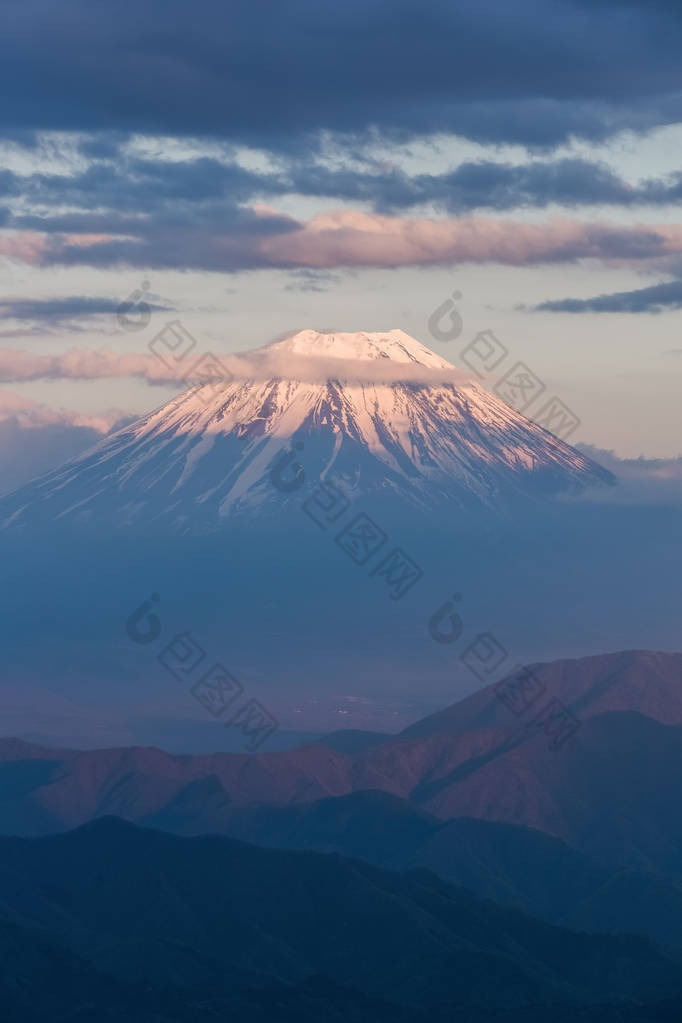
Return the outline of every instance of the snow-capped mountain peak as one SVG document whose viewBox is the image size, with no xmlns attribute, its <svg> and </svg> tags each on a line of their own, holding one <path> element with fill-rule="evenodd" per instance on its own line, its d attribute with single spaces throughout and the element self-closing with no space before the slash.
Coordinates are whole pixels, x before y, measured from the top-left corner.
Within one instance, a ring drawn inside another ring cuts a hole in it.
<svg viewBox="0 0 682 1023">
<path fill-rule="evenodd" d="M 435 369 L 452 369 L 451 364 L 402 330 L 394 329 L 384 332 L 362 332 L 348 333 L 324 332 L 308 329 L 298 332 L 268 346 L 266 350 L 273 354 L 289 354 L 319 358 L 332 358 L 358 360 L 390 359 L 396 362 L 417 364 Z"/>
<path fill-rule="evenodd" d="M 113 520 L 116 525 L 163 520 L 172 528 L 186 530 L 219 528 L 235 516 L 279 513 L 283 502 L 301 497 L 276 491 L 270 478 L 273 467 L 294 442 L 308 483 L 327 479 L 352 497 L 376 494 L 421 506 L 500 504 L 508 496 L 576 490 L 612 481 L 603 469 L 458 372 L 454 366 L 402 331 L 339 333 L 304 330 L 241 357 L 241 375 L 193 388 L 104 440 L 93 449 L 0 501 L 0 519 L 5 525 L 40 522 L 46 517 L 80 521 Z"/>
</svg>

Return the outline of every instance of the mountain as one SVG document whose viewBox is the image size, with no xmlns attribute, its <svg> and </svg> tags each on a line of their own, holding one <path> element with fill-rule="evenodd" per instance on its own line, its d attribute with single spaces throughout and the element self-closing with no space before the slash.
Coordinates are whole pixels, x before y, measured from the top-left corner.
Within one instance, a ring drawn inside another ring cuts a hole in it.
<svg viewBox="0 0 682 1023">
<path fill-rule="evenodd" d="M 182 833 L 229 832 L 236 813 L 258 805 L 287 807 L 365 790 L 379 790 L 410 801 L 412 807 L 445 821 L 461 816 L 528 826 L 558 837 L 583 854 L 615 867 L 635 867 L 682 877 L 682 823 L 677 812 L 682 764 L 682 724 L 678 723 L 681 655 L 638 652 L 585 659 L 583 675 L 578 661 L 534 668 L 544 679 L 562 679 L 556 692 L 547 689 L 543 703 L 557 698 L 582 717 L 576 733 L 557 750 L 538 715 L 515 715 L 504 703 L 501 721 L 485 726 L 485 711 L 465 700 L 445 715 L 453 724 L 449 732 L 442 723 L 412 730 L 359 752 L 342 753 L 318 743 L 281 753 L 172 756 L 152 747 L 74 751 L 38 749 L 12 740 L 0 740 L 0 829 L 5 833 L 39 834 L 76 826 L 96 817 L 112 813 L 135 821 L 160 823 Z M 619 706 L 619 677 L 632 710 L 606 709 Z M 502 702 L 489 690 L 482 704 Z M 471 727 L 461 724 L 473 713 Z"/>
<path fill-rule="evenodd" d="M 0 941 L 12 926 L 21 937 L 13 954 L 42 989 L 46 979 L 25 959 L 31 937 L 52 960 L 52 984 L 61 967 L 86 983 L 71 996 L 87 1004 L 90 984 L 87 968 L 124 989 L 139 988 L 146 993 L 202 1001 L 246 997 L 250 991 L 303 985 L 314 977 L 325 978 L 321 991 L 339 988 L 413 1009 L 450 1006 L 477 1007 L 573 1006 L 680 999 L 679 961 L 640 937 L 584 935 L 553 927 L 444 883 L 426 870 L 398 874 L 334 855 L 262 849 L 220 837 L 180 838 L 105 819 L 77 831 L 45 839 L 0 839 L 0 899 L 4 917 Z"/>
<path fill-rule="evenodd" d="M 257 806 L 233 812 L 229 824 L 230 836 L 272 847 L 335 852 L 392 869 L 426 868 L 482 897 L 514 907 L 549 922 L 592 933 L 638 933 L 682 951 L 682 883 L 643 869 L 608 867 L 580 853 L 553 836 L 531 828 L 464 817 L 443 821 L 423 811 L 408 801 L 380 791 L 361 791 L 345 796 L 283 807 Z M 172 806 L 146 823 L 173 832 L 183 825 Z"/>
<path fill-rule="evenodd" d="M 176 531 L 202 532 L 219 528 L 236 517 L 279 516 L 283 502 L 300 501 L 299 482 L 332 481 L 346 497 L 377 495 L 419 507 L 474 508 L 522 496 L 577 491 L 614 481 L 606 470 L 535 424 L 400 329 L 381 333 L 329 334 L 305 330 L 251 354 L 237 375 L 200 383 L 161 408 L 105 438 L 99 445 L 0 500 L 0 520 L 5 526 L 39 524 L 55 519 L 75 524 L 163 524 Z"/>
<path fill-rule="evenodd" d="M 478 729 L 503 727 L 509 724 L 510 708 L 501 698 L 507 686 L 519 673 L 533 679 L 537 692 L 564 701 L 581 720 L 599 714 L 618 711 L 637 712 L 665 724 L 682 724 L 682 655 L 655 651 L 633 650 L 526 665 L 522 673 L 511 672 L 508 677 L 485 687 L 456 704 L 419 721 L 403 730 L 404 738 L 417 738 L 441 734 L 452 735 Z"/>
<path fill-rule="evenodd" d="M 455 704 L 434 713 L 403 729 L 399 735 L 404 739 L 415 739 L 438 735 L 455 735 L 474 730 L 504 728 L 510 726 L 510 708 L 501 698 L 509 684 L 519 677 L 533 678 L 536 694 L 560 700 L 583 720 L 596 714 L 618 711 L 634 711 L 665 724 L 682 724 L 682 658 L 679 654 L 642 650 L 629 650 L 620 652 L 525 665 L 521 673 L 516 670 L 500 680 L 483 687 Z M 390 734 L 346 729 L 318 737 L 318 743 L 338 752 L 355 753 L 396 740 Z"/>
</svg>

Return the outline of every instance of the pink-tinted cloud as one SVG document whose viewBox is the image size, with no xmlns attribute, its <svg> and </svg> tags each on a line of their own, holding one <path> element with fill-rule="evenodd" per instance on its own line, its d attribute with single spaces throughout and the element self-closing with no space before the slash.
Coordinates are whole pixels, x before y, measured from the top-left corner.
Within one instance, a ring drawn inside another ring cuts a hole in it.
<svg viewBox="0 0 682 1023">
<path fill-rule="evenodd" d="M 173 373 L 158 359 L 151 355 L 139 354 L 121 354 L 107 349 L 95 350 L 78 348 L 59 355 L 44 355 L 9 349 L 0 349 L 0 381 L 7 383 L 44 379 L 56 379 L 65 378 L 81 380 L 137 376 L 153 382 L 165 382 L 179 379 L 177 372 Z"/>
<path fill-rule="evenodd" d="M 38 265 L 68 264 L 73 265 L 197 268 L 226 271 L 278 267 L 302 268 L 395 267 L 466 263 L 495 263 L 519 266 L 547 263 L 569 263 L 589 257 L 617 264 L 664 258 L 682 253 L 682 226 L 664 224 L 624 226 L 559 218 L 539 225 L 491 217 L 469 217 L 434 220 L 389 216 L 350 210 L 321 213 L 302 223 L 288 218 L 291 230 L 282 231 L 282 218 L 268 208 L 255 210 L 263 230 L 242 233 L 237 226 L 230 230 L 217 223 L 200 231 L 180 227 L 159 232 L 141 222 L 137 238 L 108 235 L 52 235 L 20 234 L 0 239 L 0 255 Z"/>
<path fill-rule="evenodd" d="M 13 232 L 8 236 L 0 236 L 0 258 L 32 265 L 38 265 L 43 262 L 50 249 L 51 243 L 48 236 L 34 232 Z"/>
<path fill-rule="evenodd" d="M 0 493 L 6 493 L 24 484 L 34 477 L 52 469 L 97 443 L 109 431 L 130 421 L 132 415 L 117 409 L 111 409 L 95 415 L 63 409 L 55 409 L 9 391 L 0 389 Z"/>
<path fill-rule="evenodd" d="M 18 427 L 29 429 L 53 425 L 59 425 L 92 430 L 100 434 L 106 434 L 118 423 L 131 417 L 131 414 L 119 409 L 111 409 L 95 415 L 64 409 L 55 409 L 26 397 L 7 390 L 0 390 L 0 422 L 13 419 Z"/>
<path fill-rule="evenodd" d="M 322 268 L 349 266 L 378 266 L 391 267 L 442 263 L 487 262 L 521 265 L 548 262 L 571 262 L 581 258 L 596 258 L 612 261 L 658 257 L 682 251 L 682 227 L 668 225 L 644 226 L 629 228 L 567 220 L 557 220 L 541 225 L 480 217 L 451 220 L 410 219 L 351 211 L 317 214 L 299 232 L 265 239 L 261 243 L 263 251 L 275 262 Z"/>
<path fill-rule="evenodd" d="M 309 356 L 262 349 L 251 352 L 223 355 L 207 363 L 199 363 L 201 369 L 196 375 L 193 371 L 202 354 L 196 351 L 174 369 L 169 368 L 153 354 L 120 354 L 108 349 L 94 350 L 78 348 L 59 355 L 43 355 L 8 349 L 0 349 L 0 382 L 12 383 L 43 379 L 64 379 L 85 380 L 136 376 L 153 384 L 172 383 L 190 385 L 200 380 L 219 378 L 267 381 L 276 378 L 318 383 L 331 379 L 343 379 L 351 383 L 386 384 L 405 382 L 430 384 L 467 383 L 473 375 L 453 367 L 433 368 L 407 362 Z"/>
</svg>

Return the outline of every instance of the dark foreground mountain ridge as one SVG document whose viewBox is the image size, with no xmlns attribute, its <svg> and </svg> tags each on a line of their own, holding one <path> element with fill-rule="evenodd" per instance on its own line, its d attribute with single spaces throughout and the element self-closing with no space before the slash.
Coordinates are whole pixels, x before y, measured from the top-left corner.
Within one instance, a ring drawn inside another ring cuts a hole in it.
<svg viewBox="0 0 682 1023">
<path fill-rule="evenodd" d="M 108 818 L 66 834 L 38 839 L 0 839 L 0 940 L 7 951 L 0 989 L 13 1019 L 60 1018 L 60 993 L 69 985 L 71 1019 L 92 1019 L 99 1003 L 108 1005 L 104 1019 L 189 1019 L 190 1007 L 200 1005 L 199 1020 L 241 1005 L 239 1019 L 256 1019 L 269 1001 L 272 1019 L 306 1019 L 304 1008 L 318 1000 L 319 1019 L 382 1020 L 385 1007 L 398 1006 L 394 1019 L 423 1019 L 419 1011 L 432 1006 L 434 1020 L 448 1009 L 451 1019 L 529 1019 L 510 1010 L 553 1005 L 566 1019 L 598 1017 L 569 1015 L 594 1003 L 613 1007 L 625 1021 L 634 1003 L 647 1004 L 678 1000 L 682 991 L 677 960 L 639 937 L 588 936 L 552 927 L 443 883 L 431 872 L 393 873 L 335 855 L 266 850 L 218 837 L 178 838 Z M 40 980 L 33 1005 L 51 1006 L 51 1017 L 20 1013 L 27 986 Z M 133 1017 L 123 1015 L 136 991 L 145 992 Z"/>
</svg>

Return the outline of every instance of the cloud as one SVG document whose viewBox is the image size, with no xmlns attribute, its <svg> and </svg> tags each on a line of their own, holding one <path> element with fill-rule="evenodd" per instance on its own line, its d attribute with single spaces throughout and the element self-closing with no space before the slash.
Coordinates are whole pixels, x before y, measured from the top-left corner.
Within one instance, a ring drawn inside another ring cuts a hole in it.
<svg viewBox="0 0 682 1023">
<path fill-rule="evenodd" d="M 0 492 L 5 493 L 17 488 L 36 476 L 48 471 L 92 446 L 111 430 L 123 426 L 133 418 L 130 413 L 115 409 L 94 415 L 52 408 L 6 390 L 0 390 Z"/>
<path fill-rule="evenodd" d="M 0 193 L 8 197 L 18 196 L 37 207 L 82 207 L 96 223 L 111 224 L 110 214 L 99 214 L 99 221 L 91 212 L 93 208 L 101 208 L 134 219 L 122 221 L 124 225 L 135 222 L 134 218 L 165 210 L 171 218 L 183 217 L 184 209 L 176 204 L 180 202 L 196 206 L 219 202 L 229 203 L 223 207 L 223 215 L 239 216 L 239 205 L 257 193 L 281 194 L 292 189 L 286 176 L 248 170 L 236 163 L 205 156 L 188 159 L 144 159 L 131 155 L 125 148 L 115 152 L 112 159 L 92 162 L 85 168 L 72 173 L 49 173 L 15 174 L 5 171 L 0 174 Z M 53 220 L 48 216 L 17 213 L 11 221 L 14 226 L 31 227 Z M 57 229 L 70 230 L 69 223 L 79 223 L 76 213 L 62 213 L 56 221 Z"/>
<path fill-rule="evenodd" d="M 22 338 L 43 337 L 56 330 L 69 329 L 71 333 L 85 331 L 92 332 L 94 324 L 106 317 L 110 318 L 123 309 L 120 299 L 90 298 L 82 296 L 68 296 L 63 298 L 51 299 L 0 299 L 0 317 L 5 319 L 31 323 L 32 326 L 0 330 L 0 338 Z M 150 312 L 169 312 L 173 306 L 158 304 L 150 301 L 151 296 L 147 295 L 147 306 Z M 115 327 L 111 326 L 111 332 Z"/>
<path fill-rule="evenodd" d="M 298 380 L 313 383 L 323 383 L 329 380 L 341 380 L 353 384 L 379 384 L 410 383 L 430 385 L 457 384 L 464 385 L 477 379 L 474 374 L 453 367 L 433 368 L 410 362 L 403 363 L 387 359 L 367 360 L 333 357 L 308 356 L 266 349 L 262 349 L 231 358 L 227 357 L 222 360 L 236 377 L 266 381 L 273 378 Z"/>
<path fill-rule="evenodd" d="M 186 5 L 151 0 L 130 10 L 78 1 L 27 0 L 3 5 L 0 15 L 0 89 L 15 98 L 5 113 L 5 130 L 57 129 L 225 137 L 289 151 L 323 130 L 352 136 L 372 130 L 403 139 L 444 129 L 478 140 L 548 146 L 576 137 L 603 138 L 624 127 L 643 130 L 679 117 L 679 57 L 682 28 L 678 5 L 586 3 L 581 0 L 523 0 L 511 6 L 506 0 L 483 0 L 474 6 L 424 0 L 418 5 L 396 5 L 388 0 L 348 0 L 344 5 L 298 0 L 292 5 L 274 5 L 266 0 L 197 0 L 190 11 Z"/>
<path fill-rule="evenodd" d="M 27 429 L 58 424 L 88 429 L 100 434 L 106 434 L 116 425 L 131 418 L 131 413 L 118 409 L 111 409 L 98 414 L 90 414 L 61 409 L 55 409 L 26 397 L 7 390 L 0 390 L 0 421 L 15 419 L 18 424 Z"/>
<path fill-rule="evenodd" d="M 0 172 L 0 196 L 22 198 L 21 212 L 4 211 L 6 225 L 21 230 L 134 232 L 143 217 L 158 224 L 178 224 L 192 209 L 192 216 L 219 217 L 224 222 L 242 219 L 241 228 L 245 229 L 245 210 L 264 196 L 299 195 L 368 203 L 378 212 L 394 212 L 429 203 L 449 212 L 466 213 L 477 209 L 506 210 L 527 207 L 605 205 L 663 205 L 678 202 L 682 195 L 682 174 L 678 172 L 663 179 L 648 179 L 632 186 L 603 163 L 577 158 L 531 161 L 518 164 L 488 160 L 466 161 L 440 174 L 415 174 L 361 157 L 359 166 L 330 168 L 324 154 L 276 158 L 270 170 L 247 169 L 226 154 L 220 159 L 206 156 L 183 159 L 142 159 L 123 147 L 105 162 L 97 161 L 73 174 Z M 60 212 L 44 212 L 58 207 Z"/>
<path fill-rule="evenodd" d="M 590 312 L 603 313 L 659 313 L 663 311 L 682 308 L 682 279 L 634 290 L 600 295 L 585 299 L 568 298 L 543 302 L 533 308 L 537 311 L 576 313 L 586 313 Z"/>
<path fill-rule="evenodd" d="M 433 369 L 415 364 L 381 360 L 374 361 L 306 356 L 265 348 L 242 353 L 213 356 L 211 362 L 200 362 L 201 369 L 195 369 L 203 354 L 195 349 L 175 367 L 169 366 L 155 354 L 123 354 L 107 349 L 94 350 L 78 348 L 59 355 L 44 355 L 8 349 L 0 349 L 0 382 L 13 383 L 35 380 L 64 379 L 85 380 L 122 377 L 139 377 L 152 384 L 184 384 L 188 386 L 202 380 L 231 378 L 255 381 L 267 381 L 275 378 L 317 383 L 336 378 L 358 383 L 393 383 L 397 382 L 430 384 L 467 383 L 473 375 L 455 368 Z M 154 349 L 167 357 L 169 351 L 161 342 Z"/>
<path fill-rule="evenodd" d="M 88 319 L 94 316 L 104 316 L 116 314 L 121 304 L 119 299 L 90 298 L 74 295 L 56 299 L 0 299 L 0 315 L 5 316 L 9 319 L 28 320 L 48 320 L 57 322 L 62 320 L 79 319 Z M 154 305 L 147 303 L 151 311 L 167 311 L 173 307 L 166 305 Z"/>
<path fill-rule="evenodd" d="M 46 379 L 69 379 L 82 380 L 124 377 L 140 377 L 152 383 L 166 383 L 181 380 L 177 372 L 166 367 L 161 360 L 150 354 L 119 353 L 106 349 L 95 350 L 83 348 L 74 348 L 60 355 L 44 355 L 9 349 L 0 349 L 0 381 L 7 383 Z"/>
<path fill-rule="evenodd" d="M 365 160 L 365 169 L 336 169 L 301 157 L 281 158 L 268 170 L 245 169 L 228 158 L 142 159 L 120 149 L 113 160 L 95 163 L 75 173 L 6 174 L 0 181 L 14 198 L 1 213 L 0 257 L 37 266 L 71 266 L 197 269 L 224 272 L 270 268 L 312 270 L 372 266 L 386 267 L 466 262 L 528 263 L 570 261 L 586 256 L 607 259 L 645 259 L 668 253 L 676 228 L 665 226 L 635 228 L 564 220 L 538 226 L 468 214 L 477 208 L 498 211 L 559 205 L 573 207 L 600 204 L 664 204 L 682 197 L 682 174 L 631 187 L 604 165 L 575 158 L 515 165 L 488 161 L 467 162 L 441 175 L 412 175 Z M 343 209 L 303 220 L 282 212 L 264 202 L 293 194 L 363 202 L 375 211 Z M 406 209 L 432 205 L 458 218 L 406 217 Z M 303 287 L 320 287 L 309 278 Z"/>
<path fill-rule="evenodd" d="M 323 270 L 297 269 L 289 272 L 289 282 L 283 290 L 306 293 L 323 293 L 328 291 L 339 282 L 339 275 Z"/>
<path fill-rule="evenodd" d="M 485 217 L 440 220 L 394 217 L 351 210 L 319 213 L 306 222 L 276 215 L 262 209 L 250 211 L 245 227 L 180 221 L 175 227 L 139 229 L 139 236 L 132 238 L 91 235 L 30 236 L 23 245 L 20 235 L 10 239 L 13 257 L 38 266 L 136 267 L 142 269 L 199 269 L 222 272 L 264 268 L 325 270 L 358 267 L 393 267 L 467 263 L 496 263 L 516 266 L 574 262 L 585 257 L 616 262 L 658 258 L 682 253 L 682 226 L 666 224 L 625 227 L 557 218 L 539 225 Z"/>
<path fill-rule="evenodd" d="M 452 170 L 437 174 L 417 174 L 411 176 L 397 168 L 385 169 L 380 167 L 370 172 L 347 168 L 339 170 L 309 160 L 292 164 L 280 172 L 259 178 L 253 175 L 251 189 L 274 195 L 292 192 L 308 196 L 342 198 L 347 200 L 368 202 L 379 212 L 391 212 L 429 203 L 450 212 L 465 213 L 478 209 L 507 210 L 522 208 L 544 208 L 551 204 L 567 207 L 598 205 L 603 206 L 664 205 L 678 203 L 682 195 L 682 173 L 678 172 L 661 179 L 647 179 L 632 186 L 605 164 L 580 158 L 563 158 L 556 160 L 535 160 L 518 164 L 488 160 L 464 161 Z"/>
<path fill-rule="evenodd" d="M 0 258 L 4 257 L 10 261 L 34 265 L 38 265 L 50 247 L 47 237 L 38 233 L 28 231 L 8 237 L 0 236 Z"/>
<path fill-rule="evenodd" d="M 630 459 L 619 458 L 613 451 L 603 449 L 587 444 L 576 444 L 579 450 L 613 473 L 618 479 L 619 485 L 608 498 L 618 503 L 631 504 L 671 504 L 682 508 L 682 457 L 667 459 L 653 459 L 641 457 Z M 586 499 L 597 500 L 608 495 L 589 494 Z"/>
<path fill-rule="evenodd" d="M 406 219 L 345 210 L 318 214 L 290 236 L 265 239 L 259 243 L 260 253 L 274 265 L 331 268 L 366 266 L 388 267 L 464 263 L 495 263 L 518 265 L 575 261 L 582 258 L 597 258 L 608 260 L 651 258 L 682 250 L 682 227 L 668 226 L 624 228 L 559 219 L 540 225 L 476 217 L 454 220 Z"/>
<path fill-rule="evenodd" d="M 507 210 L 525 207 L 543 208 L 553 203 L 565 206 L 592 205 L 631 205 L 635 203 L 661 203 L 677 201 L 680 191 L 679 176 L 672 182 L 651 182 L 640 188 L 633 188 L 621 179 L 607 165 L 576 158 L 552 161 L 534 161 L 516 165 L 485 160 L 463 162 L 453 170 L 439 174 L 421 174 L 410 176 L 397 169 L 362 172 L 354 169 L 332 170 L 325 166 L 306 163 L 288 172 L 289 190 L 305 195 L 333 197 L 370 202 L 380 212 L 404 209 L 423 204 L 432 204 L 451 212 L 468 212 L 478 209 Z"/>
</svg>

